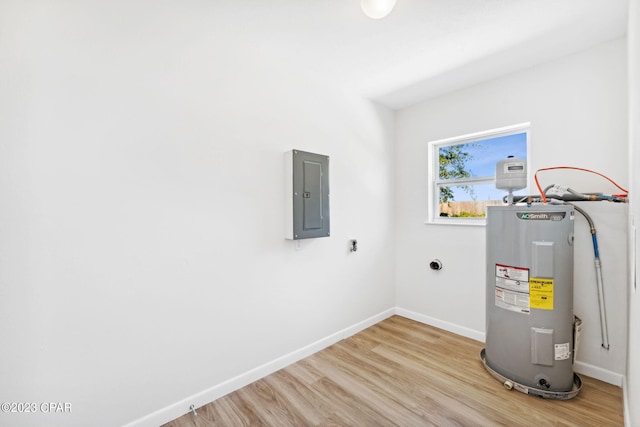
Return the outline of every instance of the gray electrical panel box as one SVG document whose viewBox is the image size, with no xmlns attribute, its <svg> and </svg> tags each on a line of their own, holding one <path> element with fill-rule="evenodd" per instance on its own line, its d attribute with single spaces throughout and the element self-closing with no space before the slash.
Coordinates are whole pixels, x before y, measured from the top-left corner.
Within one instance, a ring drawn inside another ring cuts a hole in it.
<svg viewBox="0 0 640 427">
<path fill-rule="evenodd" d="M 293 240 L 330 236 L 329 193 L 329 156 L 296 150 L 285 152 L 286 196 L 286 225 L 285 238 Z"/>
</svg>

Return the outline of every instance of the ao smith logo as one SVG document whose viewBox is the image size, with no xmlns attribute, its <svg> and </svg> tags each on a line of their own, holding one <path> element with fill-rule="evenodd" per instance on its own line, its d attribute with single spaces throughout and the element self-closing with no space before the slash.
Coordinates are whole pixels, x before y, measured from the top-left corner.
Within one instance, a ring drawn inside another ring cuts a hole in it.
<svg viewBox="0 0 640 427">
<path fill-rule="evenodd" d="M 524 220 L 552 220 L 557 221 L 562 220 L 565 216 L 566 212 L 551 212 L 547 213 L 533 212 L 517 212 L 516 214 L 519 219 Z"/>
</svg>

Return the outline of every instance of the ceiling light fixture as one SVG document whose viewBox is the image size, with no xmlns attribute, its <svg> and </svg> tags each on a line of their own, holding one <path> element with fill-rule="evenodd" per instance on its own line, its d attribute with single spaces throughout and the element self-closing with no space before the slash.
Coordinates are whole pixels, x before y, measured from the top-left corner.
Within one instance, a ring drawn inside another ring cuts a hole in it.
<svg viewBox="0 0 640 427">
<path fill-rule="evenodd" d="M 389 14 L 393 9 L 396 3 L 396 0 L 361 0 L 361 7 L 364 13 L 370 18 L 375 19 L 379 19 L 383 18 Z"/>
</svg>

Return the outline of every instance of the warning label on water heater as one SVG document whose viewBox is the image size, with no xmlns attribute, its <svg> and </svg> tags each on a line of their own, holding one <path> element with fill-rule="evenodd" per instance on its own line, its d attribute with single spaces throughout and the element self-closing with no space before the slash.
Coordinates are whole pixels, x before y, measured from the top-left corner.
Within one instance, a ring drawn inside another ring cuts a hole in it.
<svg viewBox="0 0 640 427">
<path fill-rule="evenodd" d="M 554 348 L 555 360 L 566 360 L 570 358 L 571 356 L 571 350 L 570 343 L 566 343 L 554 344 Z"/>
<path fill-rule="evenodd" d="M 554 310 L 554 280 L 545 278 L 531 278 L 530 283 L 530 298 L 531 308 L 546 310 Z"/>
<path fill-rule="evenodd" d="M 511 266 L 496 264 L 495 274 L 496 278 L 495 293 L 495 306 L 508 310 L 526 314 L 530 314 L 530 298 L 529 275 L 529 269 Z"/>
</svg>

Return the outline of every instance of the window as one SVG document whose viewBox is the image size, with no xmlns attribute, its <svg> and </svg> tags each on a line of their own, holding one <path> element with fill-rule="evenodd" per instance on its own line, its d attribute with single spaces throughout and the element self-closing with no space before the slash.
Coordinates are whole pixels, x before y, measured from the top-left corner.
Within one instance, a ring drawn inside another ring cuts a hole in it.
<svg viewBox="0 0 640 427">
<path fill-rule="evenodd" d="M 502 198 L 508 194 L 495 188 L 495 173 L 496 163 L 510 156 L 526 160 L 528 144 L 529 123 L 436 141 L 429 142 L 429 212 L 428 223 L 465 224 L 485 225 L 486 205 L 503 205 Z"/>
</svg>

